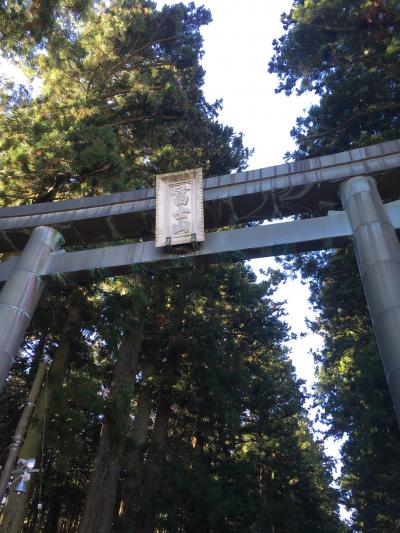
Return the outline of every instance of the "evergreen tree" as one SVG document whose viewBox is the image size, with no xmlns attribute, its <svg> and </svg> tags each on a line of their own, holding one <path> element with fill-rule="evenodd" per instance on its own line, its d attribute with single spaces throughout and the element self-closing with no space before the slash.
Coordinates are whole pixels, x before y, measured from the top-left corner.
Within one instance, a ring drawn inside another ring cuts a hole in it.
<svg viewBox="0 0 400 533">
<path fill-rule="evenodd" d="M 335 510 L 335 493 L 329 487 L 328 465 L 322 466 L 323 455 L 310 437 L 294 372 L 282 343 L 287 337 L 287 330 L 281 320 L 282 312 L 280 305 L 271 300 L 275 285 L 281 278 L 275 273 L 267 283 L 255 284 L 255 275 L 242 266 L 220 266 L 169 276 L 162 313 L 159 317 L 159 336 L 157 344 L 162 360 L 152 363 L 160 368 L 153 386 L 154 420 L 149 416 L 148 438 L 144 444 L 146 460 L 139 483 L 128 461 L 124 492 L 124 511 L 118 520 L 120 531 L 274 531 L 285 531 L 295 527 L 300 531 L 340 531 L 341 527 Z M 163 293 L 164 277 L 154 281 L 157 293 Z M 143 351 L 151 353 L 148 345 Z"/>
<path fill-rule="evenodd" d="M 54 296 L 61 287 L 51 284 L 37 321 L 33 322 L 9 383 L 13 396 L 22 398 L 39 355 L 31 356 L 24 346 L 54 353 L 54 381 L 49 380 L 43 484 L 32 479 L 27 497 L 10 494 L 1 520 L 6 532 L 43 528 L 47 531 L 110 531 L 114 526 L 124 531 L 288 531 L 341 531 L 334 492 L 329 487 L 329 476 L 320 447 L 311 438 L 296 379 L 282 343 L 287 335 L 280 306 L 270 300 L 279 276 L 272 273 L 268 282 L 258 285 L 249 270 L 241 265 L 203 268 L 157 276 L 149 274 L 74 286 L 82 300 L 76 308 L 67 288 L 58 302 Z M 207 176 L 244 168 L 249 151 L 243 147 L 242 137 L 217 121 L 219 103 L 207 104 L 201 88 L 204 74 L 199 63 L 202 42 L 199 28 L 210 21 L 209 12 L 192 4 L 168 6 L 159 11 L 147 0 L 88 3 L 84 25 L 70 17 L 67 29 L 57 9 L 47 38 L 35 37 L 45 54 L 35 46 L 19 59 L 43 83 L 39 94 L 5 82 L 1 97 L 1 205 L 48 201 L 153 186 L 155 174 L 201 166 Z M 38 409 L 25 441 L 31 455 L 39 457 L 43 409 Z M 64 320 L 66 313 L 83 312 L 82 322 L 74 316 Z M 61 2 L 53 5 L 63 10 L 73 4 Z M 37 502 L 43 503 L 43 510 L 38 514 Z M 43 392 L 37 407 L 44 404 Z"/>
<path fill-rule="evenodd" d="M 58 37 L 66 34 L 73 29 L 75 23 L 83 18 L 91 5 L 90 0 L 17 0 L 13 2 L 2 0 L 0 4 L 0 17 L 1 49 L 2 53 L 16 60 L 19 56 L 32 55 L 38 52 L 48 43 L 55 44 Z"/>
<path fill-rule="evenodd" d="M 297 158 L 322 155 L 399 137 L 399 83 L 400 79 L 399 46 L 400 2 L 387 0 L 346 2 L 341 0 L 326 2 L 322 0 L 302 1 L 294 1 L 292 10 L 282 18 L 286 32 L 275 44 L 275 53 L 269 68 L 282 78 L 278 90 L 287 92 L 312 90 L 321 96 L 319 104 L 311 107 L 307 115 L 298 119 L 292 133 L 299 147 L 292 155 Z M 304 276 L 310 279 L 313 303 L 320 316 L 313 327 L 325 338 L 325 347 L 316 357 L 320 368 L 318 390 L 326 421 L 330 424 L 329 434 L 347 439 L 342 448 L 343 464 L 341 483 L 344 498 L 350 508 L 354 508 L 354 530 L 359 531 L 395 531 L 399 528 L 400 512 L 395 496 L 400 490 L 400 447 L 398 430 L 352 250 L 348 249 L 326 254 L 312 254 L 294 262 L 294 267 L 301 269 Z"/>
</svg>

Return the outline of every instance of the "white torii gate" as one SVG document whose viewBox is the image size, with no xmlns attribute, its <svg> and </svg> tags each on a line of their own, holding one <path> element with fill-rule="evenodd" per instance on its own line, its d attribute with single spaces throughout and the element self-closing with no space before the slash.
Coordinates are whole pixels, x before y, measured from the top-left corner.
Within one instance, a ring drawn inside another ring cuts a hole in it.
<svg viewBox="0 0 400 533">
<path fill-rule="evenodd" d="M 6 381 L 12 361 L 22 341 L 43 289 L 46 278 L 57 276 L 76 278 L 130 274 L 140 269 L 151 270 L 182 267 L 191 264 L 231 261 L 337 247 L 352 240 L 371 317 L 399 424 L 400 420 L 400 245 L 396 233 L 400 226 L 400 145 L 400 139 L 340 153 L 252 171 L 204 179 L 204 216 L 207 233 L 199 248 L 171 253 L 170 248 L 156 248 L 151 238 L 154 234 L 155 192 L 153 188 L 96 197 L 0 209 L 0 251 L 22 252 L 0 264 L 0 283 L 4 284 L 0 297 L 0 390 Z M 314 217 L 301 220 L 225 231 L 209 231 L 214 228 L 236 224 L 306 213 Z M 115 241 L 124 238 L 137 239 L 134 243 L 68 252 L 60 248 L 64 242 L 69 246 Z M 340 198 L 344 211 L 340 211 Z"/>
</svg>

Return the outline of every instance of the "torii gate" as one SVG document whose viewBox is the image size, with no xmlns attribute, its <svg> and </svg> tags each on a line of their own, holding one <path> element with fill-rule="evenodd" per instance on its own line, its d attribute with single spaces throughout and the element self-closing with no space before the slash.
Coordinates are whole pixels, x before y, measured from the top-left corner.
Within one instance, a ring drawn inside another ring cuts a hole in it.
<svg viewBox="0 0 400 533">
<path fill-rule="evenodd" d="M 352 240 L 371 317 L 399 424 L 400 420 L 400 245 L 396 233 L 400 226 L 400 179 L 396 176 L 400 170 L 400 139 L 331 155 L 250 171 L 204 179 L 204 201 L 205 239 L 200 247 L 171 253 L 171 248 L 155 248 L 154 237 L 155 213 L 155 189 L 149 189 L 71 200 L 0 209 L 0 251 L 23 252 L 0 264 L 0 284 L 4 284 L 0 297 L 0 390 L 6 381 L 12 361 L 21 343 L 41 294 L 46 278 L 57 276 L 76 278 L 129 274 L 140 269 L 151 270 L 180 267 L 191 264 L 231 261 L 338 247 Z M 218 227 L 307 213 L 313 218 L 225 231 L 209 231 Z M 70 252 L 60 249 L 63 243 L 84 247 L 90 244 L 127 239 L 135 239 L 140 242 Z M 345 211 L 340 211 L 339 197 Z"/>
</svg>

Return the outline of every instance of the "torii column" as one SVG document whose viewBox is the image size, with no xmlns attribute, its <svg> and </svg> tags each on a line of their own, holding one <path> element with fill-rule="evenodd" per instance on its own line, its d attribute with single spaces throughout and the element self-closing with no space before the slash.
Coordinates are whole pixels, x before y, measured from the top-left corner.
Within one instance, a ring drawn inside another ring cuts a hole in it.
<svg viewBox="0 0 400 533">
<path fill-rule="evenodd" d="M 340 197 L 344 208 L 349 218 L 353 233 L 353 242 L 357 261 L 371 317 L 392 399 L 399 425 L 400 425 L 400 244 L 393 226 L 387 216 L 374 179 L 370 177 L 360 176 L 349 179 L 340 186 Z"/>
<path fill-rule="evenodd" d="M 59 248 L 64 243 L 61 234 L 52 228 L 44 226 L 40 226 L 34 229 L 11 274 L 0 293 L 0 390 L 2 389 L 8 376 L 13 359 L 21 343 L 43 290 L 44 284 L 39 275 L 42 269 L 43 264 L 49 254 Z"/>
</svg>

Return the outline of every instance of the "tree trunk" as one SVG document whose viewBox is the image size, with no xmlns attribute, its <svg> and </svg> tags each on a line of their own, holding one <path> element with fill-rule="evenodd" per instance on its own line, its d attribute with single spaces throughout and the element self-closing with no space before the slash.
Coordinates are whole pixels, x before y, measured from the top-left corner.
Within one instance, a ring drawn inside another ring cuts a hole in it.
<svg viewBox="0 0 400 533">
<path fill-rule="evenodd" d="M 4 466 L 1 471 L 0 482 L 0 501 L 2 501 L 7 489 L 10 478 L 18 456 L 19 450 L 24 438 L 25 432 L 29 423 L 31 414 L 35 404 L 44 380 L 47 371 L 48 365 L 46 361 L 42 361 L 39 366 L 32 385 L 28 398 L 18 423 L 8 455 Z"/>
<path fill-rule="evenodd" d="M 56 391 L 61 386 L 72 355 L 74 340 L 78 335 L 81 327 L 82 313 L 82 307 L 74 303 L 70 303 L 67 320 L 62 333 L 59 346 L 55 353 L 54 359 L 49 371 L 47 391 L 47 407 L 49 411 Z M 20 533 L 23 527 L 26 510 L 33 492 L 34 484 L 39 474 L 33 474 L 30 481 L 26 483 L 26 493 L 18 494 L 13 491 L 13 485 L 9 493 L 5 508 L 1 517 L 0 532 L 9 533 Z M 43 389 L 33 413 L 33 419 L 28 429 L 19 457 L 26 458 L 36 458 L 37 464 L 40 458 L 42 439 L 42 430 L 43 412 L 46 399 Z"/>
<path fill-rule="evenodd" d="M 120 511 L 120 517 L 118 521 L 118 531 L 124 532 L 128 530 L 129 524 L 134 524 L 137 514 L 144 467 L 144 460 L 152 403 L 152 388 L 150 383 L 148 383 L 149 378 L 153 376 L 155 371 L 154 365 L 150 362 L 144 362 L 142 365 L 143 378 L 141 384 L 135 414 L 134 426 L 132 434 L 132 439 L 134 447 L 128 459 L 128 469 L 127 478 L 125 483 Z"/>
<path fill-rule="evenodd" d="M 269 500 L 269 494 L 270 474 L 266 470 L 264 466 L 260 466 L 260 493 L 264 502 L 264 505 L 261 511 L 259 519 L 259 525 L 258 527 L 259 533 L 274 533 L 274 525 L 273 518 L 271 514 L 271 503 Z"/>
<path fill-rule="evenodd" d="M 121 457 L 124 451 L 125 436 L 129 422 L 130 408 L 134 389 L 138 363 L 138 357 L 141 346 L 142 336 L 142 326 L 139 325 L 135 333 L 126 332 L 121 344 L 119 356 L 115 367 L 112 386 L 110 393 L 110 404 L 106 413 L 86 501 L 79 531 L 83 533 L 109 533 L 112 528 L 117 490 L 120 477 Z"/>
<path fill-rule="evenodd" d="M 178 360 L 177 356 L 173 354 L 167 362 L 163 372 L 163 377 L 164 385 L 168 390 L 166 395 L 161 391 L 158 403 L 156 418 L 152 436 L 148 459 L 146 463 L 140 512 L 138 513 L 136 529 L 133 527 L 126 530 L 141 533 L 153 533 L 155 528 L 156 510 L 154 506 L 154 500 L 153 495 L 159 488 L 164 460 L 164 450 L 166 445 L 168 433 L 168 424 L 171 412 L 172 401 L 170 393 L 170 389 L 176 379 L 176 375 Z"/>
<path fill-rule="evenodd" d="M 185 531 L 192 533 L 209 533 L 211 530 L 211 526 L 215 521 L 214 519 L 215 513 L 214 509 L 209 510 L 208 506 L 202 509 L 202 515 L 199 516 L 197 505 L 190 501 L 185 504 Z M 206 456 L 204 452 L 204 440 L 203 432 L 200 430 L 201 426 L 201 418 L 200 416 L 197 425 L 198 431 L 192 436 L 191 445 L 198 450 L 203 462 L 207 465 L 207 469 L 211 471 L 211 463 L 209 457 Z M 191 468 L 195 468 L 192 461 Z"/>
</svg>

